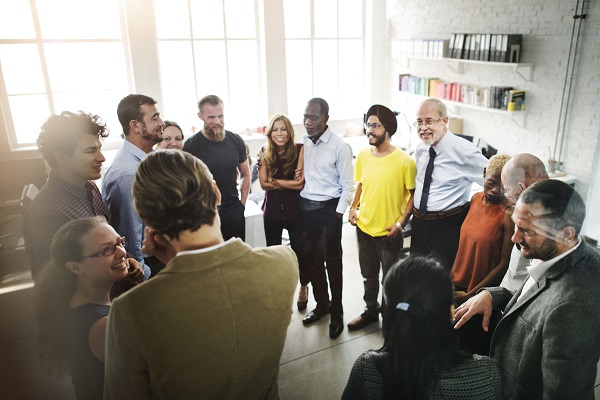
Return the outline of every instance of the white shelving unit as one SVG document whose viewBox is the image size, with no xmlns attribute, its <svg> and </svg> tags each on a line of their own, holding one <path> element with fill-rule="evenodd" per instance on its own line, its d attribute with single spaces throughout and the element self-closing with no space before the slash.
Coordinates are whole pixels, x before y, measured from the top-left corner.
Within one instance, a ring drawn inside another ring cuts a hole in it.
<svg viewBox="0 0 600 400">
<path fill-rule="evenodd" d="M 529 63 L 510 63 L 486 61 L 472 60 L 450 58 L 428 57 L 408 56 L 408 66 L 410 69 L 410 60 L 429 60 L 438 62 L 442 62 L 455 73 L 463 73 L 464 67 L 463 69 L 464 64 L 476 64 L 490 66 L 507 67 L 513 69 L 513 71 L 527 81 L 531 81 L 533 76 L 533 64 Z"/>
</svg>

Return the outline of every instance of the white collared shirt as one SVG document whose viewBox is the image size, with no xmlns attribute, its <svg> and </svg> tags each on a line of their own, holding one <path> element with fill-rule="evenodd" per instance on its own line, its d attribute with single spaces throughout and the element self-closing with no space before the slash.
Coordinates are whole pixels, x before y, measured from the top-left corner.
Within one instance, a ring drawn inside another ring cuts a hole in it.
<svg viewBox="0 0 600 400">
<path fill-rule="evenodd" d="M 482 186 L 484 181 L 483 174 L 484 169 L 487 165 L 488 161 L 482 154 L 480 149 L 468 141 L 455 135 L 448 130 L 442 139 L 433 147 L 436 153 L 427 207 L 430 212 L 449 210 L 461 206 L 470 200 L 471 187 L 473 182 L 477 183 Z M 417 146 L 415 153 L 415 159 L 417 166 L 416 188 L 414 198 L 415 208 L 420 204 L 424 181 L 426 167 L 429 161 L 429 146 L 421 142 Z"/>
<path fill-rule="evenodd" d="M 578 240 L 577 244 L 567 251 L 560 255 L 556 257 L 549 260 L 545 261 L 534 259 L 531 260 L 530 266 L 526 267 L 526 268 L 529 275 L 517 300 L 518 302 L 524 295 L 542 276 L 547 270 L 569 254 L 576 250 L 580 245 L 582 240 L 578 235 Z"/>
</svg>

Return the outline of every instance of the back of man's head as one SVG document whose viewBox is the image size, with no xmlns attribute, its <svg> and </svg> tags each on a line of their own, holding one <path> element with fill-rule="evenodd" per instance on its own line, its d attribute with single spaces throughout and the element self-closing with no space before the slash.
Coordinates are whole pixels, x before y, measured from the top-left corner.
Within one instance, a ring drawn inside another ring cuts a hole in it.
<svg viewBox="0 0 600 400">
<path fill-rule="evenodd" d="M 568 226 L 574 227 L 576 235 L 580 233 L 585 218 L 586 212 L 585 204 L 580 194 L 569 185 L 559 180 L 547 179 L 536 182 L 526 189 L 520 196 L 519 201 L 525 204 L 540 204 L 544 209 L 544 215 L 541 219 L 549 226 L 557 230 L 561 230 Z"/>
<path fill-rule="evenodd" d="M 57 164 L 55 155 L 55 151 L 60 151 L 67 155 L 72 156 L 78 140 L 83 135 L 92 135 L 98 137 L 106 137 L 110 134 L 108 129 L 99 116 L 79 111 L 76 113 L 64 111 L 59 115 L 54 115 L 48 118 L 41 128 L 37 141 L 37 146 L 43 157 L 47 161 L 51 168 L 55 168 Z"/>
<path fill-rule="evenodd" d="M 213 178 L 206 165 L 200 160 L 189 153 L 176 150 L 161 150 L 150 153 L 140 164 L 135 175 L 132 188 L 134 204 L 136 211 L 145 224 L 166 235 L 177 240 L 180 233 L 187 230 L 196 231 L 203 225 L 213 225 L 217 211 L 217 196 L 213 183 Z"/>
<path fill-rule="evenodd" d="M 519 153 L 511 158 L 504 167 L 506 172 L 508 175 L 521 177 L 523 182 L 527 187 L 540 180 L 548 179 L 549 177 L 544 164 L 539 158 L 529 153 Z"/>
<path fill-rule="evenodd" d="M 139 94 L 130 94 L 121 100 L 118 105 L 117 112 L 118 118 L 123 130 L 124 135 L 128 136 L 130 132 L 129 122 L 133 120 L 137 121 L 141 121 L 143 117 L 139 106 L 146 104 L 153 105 L 157 103 L 154 99 L 148 96 Z"/>
</svg>

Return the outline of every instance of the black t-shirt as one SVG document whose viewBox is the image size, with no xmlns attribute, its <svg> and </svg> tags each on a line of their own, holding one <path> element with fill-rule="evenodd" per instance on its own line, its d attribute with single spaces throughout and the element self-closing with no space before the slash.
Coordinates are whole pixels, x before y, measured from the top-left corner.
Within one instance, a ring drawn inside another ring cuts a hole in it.
<svg viewBox="0 0 600 400">
<path fill-rule="evenodd" d="M 239 164 L 247 160 L 247 156 L 245 143 L 242 138 L 238 135 L 227 130 L 223 142 L 215 142 L 208 140 L 200 131 L 185 142 L 183 150 L 197 157 L 206 164 L 213 176 L 222 195 L 221 206 L 226 208 L 239 202 L 239 197 L 237 187 L 237 173 Z"/>
</svg>

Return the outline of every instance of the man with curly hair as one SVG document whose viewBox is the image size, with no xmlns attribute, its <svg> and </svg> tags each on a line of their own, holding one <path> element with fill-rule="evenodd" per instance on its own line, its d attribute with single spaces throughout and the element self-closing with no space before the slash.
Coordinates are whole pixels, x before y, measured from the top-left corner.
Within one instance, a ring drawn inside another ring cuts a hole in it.
<svg viewBox="0 0 600 400">
<path fill-rule="evenodd" d="M 44 264 L 50 260 L 50 246 L 54 235 L 60 227 L 71 220 L 101 215 L 110 221 L 110 212 L 103 201 L 99 190 L 94 181 L 101 177 L 101 170 L 105 158 L 101 151 L 102 144 L 101 139 L 108 136 L 109 132 L 99 116 L 80 111 L 76 113 L 65 111 L 60 114 L 49 117 L 43 125 L 37 141 L 38 148 L 51 169 L 48 179 L 25 213 L 23 229 L 26 249 L 34 280 Z"/>
</svg>

